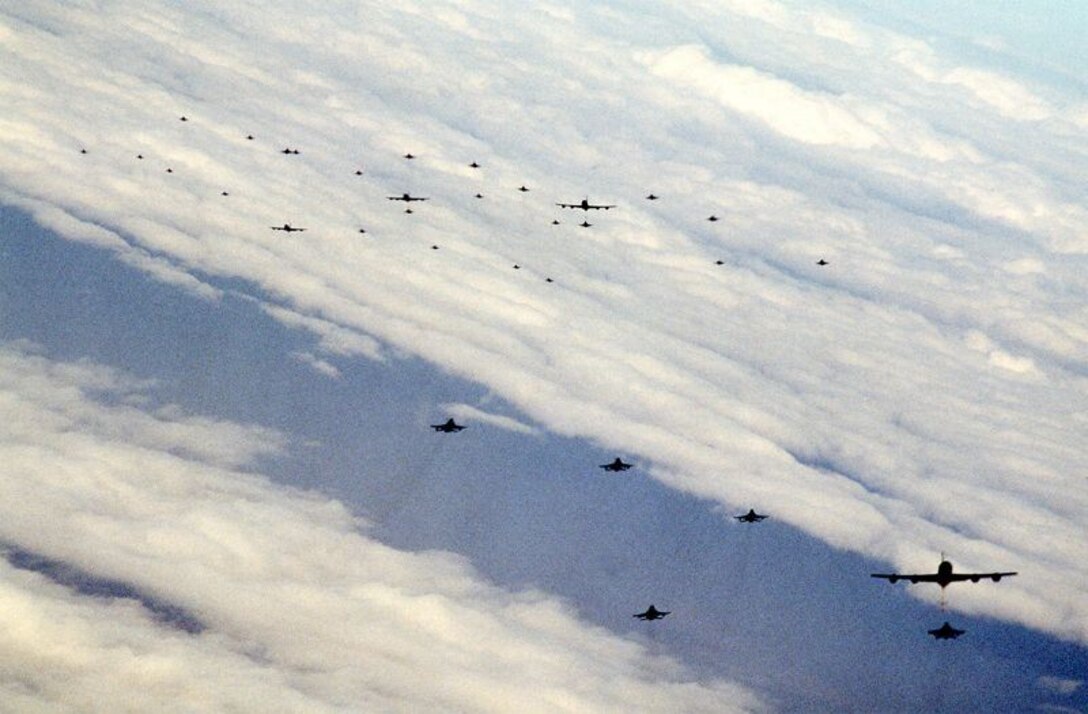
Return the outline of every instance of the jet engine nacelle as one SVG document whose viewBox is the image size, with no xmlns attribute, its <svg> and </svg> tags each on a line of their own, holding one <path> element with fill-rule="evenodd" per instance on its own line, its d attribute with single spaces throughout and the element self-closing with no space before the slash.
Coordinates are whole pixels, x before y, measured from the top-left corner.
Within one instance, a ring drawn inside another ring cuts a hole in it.
<svg viewBox="0 0 1088 714">
<path fill-rule="evenodd" d="M 998 574 L 994 574 L 991 579 L 995 582 L 999 582 L 1001 580 L 1002 576 L 1003 575 Z"/>
</svg>

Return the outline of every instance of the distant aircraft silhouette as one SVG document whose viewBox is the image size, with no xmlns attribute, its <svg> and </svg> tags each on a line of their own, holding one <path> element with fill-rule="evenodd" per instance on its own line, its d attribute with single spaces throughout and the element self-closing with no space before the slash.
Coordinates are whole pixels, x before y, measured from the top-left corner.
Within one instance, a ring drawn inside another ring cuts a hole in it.
<svg viewBox="0 0 1088 714">
<path fill-rule="evenodd" d="M 613 205 L 600 204 L 592 204 L 588 202 L 588 198 L 584 198 L 580 203 L 573 204 L 569 203 L 556 203 L 557 206 L 565 208 L 576 209 L 580 209 L 584 211 L 593 210 L 608 210 L 617 206 Z"/>
<path fill-rule="evenodd" d="M 476 193 L 474 198 L 481 199 L 483 198 L 483 195 L 479 193 Z"/>
<path fill-rule="evenodd" d="M 954 628 L 947 621 L 939 628 L 928 630 L 928 634 L 932 635 L 936 640 L 949 639 L 955 639 L 965 633 L 965 631 Z"/>
<path fill-rule="evenodd" d="M 246 138 L 248 140 L 254 140 L 254 136 L 252 135 L 247 135 Z"/>
<path fill-rule="evenodd" d="M 824 259 L 822 258 L 817 261 L 816 262 L 817 265 L 824 266 L 830 263 Z"/>
<path fill-rule="evenodd" d="M 710 215 L 707 220 L 711 222 L 715 222 L 719 220 L 719 218 L 715 215 Z"/>
<path fill-rule="evenodd" d="M 581 224 L 579 224 L 581 227 L 586 228 L 590 227 L 594 224 L 589 223 L 589 222 L 584 220 Z"/>
<path fill-rule="evenodd" d="M 479 168 L 479 164 L 477 162 L 473 161 L 473 162 L 469 164 L 469 167 L 474 168 Z"/>
<path fill-rule="evenodd" d="M 646 621 L 652 621 L 661 619 L 670 614 L 670 611 L 658 611 L 652 603 L 645 612 L 632 615 L 634 617 Z"/>
<path fill-rule="evenodd" d="M 617 472 L 625 471 L 633 467 L 633 464 L 623 462 L 621 458 L 617 457 L 614 461 L 608 464 L 600 465 L 600 468 L 608 471 Z"/>
<path fill-rule="evenodd" d="M 406 153 L 403 158 L 408 159 L 410 160 L 415 158 L 415 156 L 414 155 L 410 153 Z"/>
<path fill-rule="evenodd" d="M 960 582 L 969 580 L 976 583 L 985 578 L 991 579 L 995 582 L 999 582 L 1004 577 L 1018 575 L 1014 572 L 968 573 L 954 573 L 952 563 L 942 559 L 936 573 L 930 574 L 871 574 L 871 577 L 885 579 L 894 584 L 900 580 L 906 580 L 913 584 L 921 582 L 933 582 L 939 584 L 943 588 L 953 582 Z"/>
<path fill-rule="evenodd" d="M 279 152 L 286 155 L 296 155 L 300 153 L 297 149 L 285 148 Z"/>
<path fill-rule="evenodd" d="M 560 222 L 557 220 L 553 220 L 552 223 L 552 225 L 560 225 Z"/>
<path fill-rule="evenodd" d="M 657 195 L 650 193 L 652 194 L 650 194 L 646 196 L 646 200 L 658 200 L 659 197 Z"/>
<path fill-rule="evenodd" d="M 444 424 L 430 425 L 436 432 L 449 433 L 456 433 L 468 427 L 456 424 L 453 418 L 449 418 Z"/>
<path fill-rule="evenodd" d="M 757 523 L 769 517 L 768 516 L 758 514 L 751 508 L 748 513 L 738 516 L 733 516 L 739 521 L 746 523 Z"/>
<path fill-rule="evenodd" d="M 361 176 L 363 175 L 363 171 L 361 170 L 356 170 L 355 173 L 356 176 Z"/>
<path fill-rule="evenodd" d="M 521 192 L 527 192 L 531 189 L 528 189 L 526 186 L 522 185 L 518 190 Z"/>
<path fill-rule="evenodd" d="M 282 226 L 274 226 L 270 229 L 276 231 L 291 232 L 302 232 L 308 229 L 304 228 L 297 228 L 293 227 L 289 224 L 285 224 Z"/>
<path fill-rule="evenodd" d="M 408 194 L 409 193 L 405 193 L 400 196 L 387 196 L 387 199 L 393 201 L 402 201 L 408 203 L 408 202 L 423 201 L 430 200 L 425 197 L 414 197 Z"/>
</svg>

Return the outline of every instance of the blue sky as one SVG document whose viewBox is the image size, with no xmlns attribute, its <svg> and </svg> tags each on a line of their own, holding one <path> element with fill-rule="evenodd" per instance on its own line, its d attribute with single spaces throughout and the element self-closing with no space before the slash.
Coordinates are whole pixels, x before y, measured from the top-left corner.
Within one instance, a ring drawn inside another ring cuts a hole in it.
<svg viewBox="0 0 1088 714">
<path fill-rule="evenodd" d="M 15 466 L 5 480 L 5 544 L 76 569 L 88 580 L 123 584 L 132 608 L 22 568 L 5 569 L 4 598 L 79 623 L 105 668 L 79 678 L 44 628 L 2 648 L 25 658 L 49 650 L 50 666 L 20 670 L 4 691 L 47 712 L 88 695 L 99 683 L 142 681 L 139 666 L 107 669 L 119 640 L 175 663 L 176 683 L 188 693 L 213 662 L 257 697 L 293 709 L 1076 710 L 1083 707 L 1083 103 L 1018 44 L 1013 62 L 912 34 L 941 18 L 814 14 L 774 3 L 557 6 L 528 19 L 486 5 L 444 6 L 430 16 L 375 5 L 309 19 L 323 43 L 281 33 L 298 8 L 283 4 L 279 20 L 227 6 L 137 11 L 118 26 L 79 12 L 28 11 L 2 18 L 4 35 L 16 39 L 4 78 L 18 99 L 0 175 L 4 203 L 0 333 L 10 374 L 3 387 L 10 425 L 0 440 Z M 941 550 L 963 567 L 1020 569 L 1003 583 L 952 588 L 943 614 L 933 592 L 881 584 L 867 573 L 888 568 L 933 568 Z M 585 231 L 551 203 L 585 196 L 622 204 Z M 141 602 L 180 607 L 206 629 L 176 638 Z M 54 101 L 81 85 L 74 61 L 110 69 L 78 102 Z M 410 217 L 384 199 L 407 190 L 433 197 Z M 935 643 L 924 633 L 947 618 L 969 634 L 955 643 Z M 652 602 L 675 613 L 663 623 L 639 624 L 629 616 Z M 426 428 L 455 413 L 471 428 L 454 437 Z M 729 518 L 753 505 L 773 518 L 756 528 Z M 596 467 L 618 454 L 639 466 L 620 476 Z M 287 236 L 266 230 L 288 220 L 309 232 Z M 237 689 L 203 682 L 221 706 Z M 434 675 L 422 690 L 398 666 Z"/>
</svg>

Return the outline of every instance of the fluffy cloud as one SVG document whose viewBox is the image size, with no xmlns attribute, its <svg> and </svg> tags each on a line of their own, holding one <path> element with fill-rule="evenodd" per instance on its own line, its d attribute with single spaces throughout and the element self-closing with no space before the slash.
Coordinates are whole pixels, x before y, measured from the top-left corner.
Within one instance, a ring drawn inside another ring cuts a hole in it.
<svg viewBox="0 0 1088 714">
<path fill-rule="evenodd" d="M 577 620 L 566 604 L 538 592 L 507 592 L 484 582 L 457 556 L 439 552 L 412 554 L 391 549 L 367 537 L 342 505 L 307 493 L 276 488 L 260 476 L 238 470 L 281 448 L 281 437 L 264 429 L 189 417 L 170 410 L 119 406 L 113 402 L 131 397 L 140 384 L 98 365 L 55 363 L 16 345 L 0 348 L 0 459 L 0 540 L 75 568 L 85 576 L 123 583 L 134 597 L 87 596 L 31 571 L 0 565 L 1 692 L 22 711 L 85 711 L 90 701 L 96 711 L 423 711 L 736 711 L 760 708 L 754 697 L 722 681 L 693 682 L 675 662 Z M 200 627 L 173 629 L 142 605 L 143 595 L 188 614 Z"/>
<path fill-rule="evenodd" d="M 0 17 L 7 38 L 0 87 L 10 102 L 0 142 L 0 183 L 6 196 L 73 237 L 92 232 L 102 246 L 200 289 L 249 291 L 280 320 L 314 331 L 329 354 L 377 356 L 369 337 L 485 385 L 544 427 L 633 455 L 665 483 L 719 503 L 774 503 L 776 516 L 831 543 L 918 570 L 946 551 L 961 568 L 1017 569 L 1024 574 L 996 588 L 967 590 L 954 604 L 1088 642 L 1084 468 L 1085 277 L 1077 262 L 1086 249 L 1084 132 L 1079 99 L 1036 91 L 938 53 L 924 41 L 768 2 L 663 4 L 651 22 L 620 5 L 566 6 L 549 13 L 509 13 L 470 3 L 434 10 L 339 7 L 317 16 L 303 3 L 284 2 L 259 12 L 242 3 L 151 10 L 126 2 L 92 10 L 21 7 Z M 132 415 L 130 429 L 184 458 L 209 458 L 197 420 L 190 440 L 173 444 L 173 432 Z M 621 205 L 584 230 L 552 204 L 590 192 Z M 213 439 L 211 452 L 226 468 L 237 464 L 270 437 L 245 432 L 250 452 Z M 409 216 L 385 199 L 407 190 L 433 198 Z M 309 231 L 288 235 L 267 230 L 287 221 Z"/>
</svg>

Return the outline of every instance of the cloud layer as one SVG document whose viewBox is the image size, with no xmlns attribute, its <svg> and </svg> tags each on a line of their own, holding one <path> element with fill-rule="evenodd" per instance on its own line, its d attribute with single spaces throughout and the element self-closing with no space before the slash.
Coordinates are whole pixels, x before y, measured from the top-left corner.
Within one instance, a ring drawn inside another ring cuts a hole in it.
<svg viewBox="0 0 1088 714">
<path fill-rule="evenodd" d="M 551 432 L 588 438 L 653 464 L 653 475 L 672 486 L 725 505 L 752 503 L 836 546 L 891 560 L 911 571 L 933 566 L 943 550 L 962 568 L 1020 570 L 1023 575 L 997 587 L 966 589 L 953 604 L 1088 643 L 1088 606 L 1080 594 L 1088 577 L 1088 491 L 1083 480 L 1088 332 L 1085 328 L 1086 125 L 1077 99 L 941 55 L 925 42 L 819 10 L 741 1 L 663 4 L 648 17 L 621 5 L 561 3 L 523 14 L 475 2 L 416 8 L 337 6 L 317 17 L 302 3 L 282 2 L 265 12 L 242 3 L 149 10 L 127 2 L 92 10 L 24 8 L 0 16 L 5 45 L 0 84 L 11 102 L 0 137 L 0 194 L 71 238 L 100 244 L 154 276 L 213 300 L 226 288 L 251 293 L 275 318 L 314 332 L 319 345 L 300 359 L 332 375 L 328 358 L 411 353 L 487 386 Z M 586 229 L 552 204 L 587 195 L 621 205 Z M 385 198 L 407 191 L 432 197 L 410 216 Z M 308 227 L 304 234 L 272 233 L 285 222 Z M 182 457 L 208 456 L 167 444 Z"/>
<path fill-rule="evenodd" d="M 20 711 L 535 711 L 740 711 L 760 708 L 756 698 L 722 681 L 692 682 L 675 662 L 577 620 L 565 603 L 538 592 L 507 592 L 483 582 L 460 557 L 442 551 L 413 554 L 391 549 L 367 537 L 343 506 L 312 494 L 275 487 L 251 470 L 253 462 L 282 448 L 279 436 L 264 429 L 190 417 L 170 409 L 128 404 L 146 397 L 142 384 L 96 365 L 58 363 L 29 352 L 26 344 L 0 347 L 0 457 L 6 465 L 0 481 L 0 537 L 7 544 L 69 565 L 88 576 L 126 584 L 128 590 L 184 613 L 200 626 L 176 630 L 141 604 L 145 597 L 93 597 L 35 572 L 0 563 L 2 693 Z"/>
</svg>

